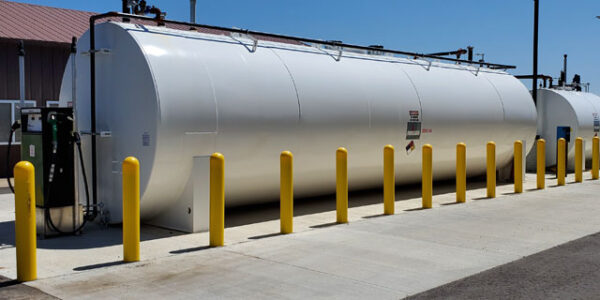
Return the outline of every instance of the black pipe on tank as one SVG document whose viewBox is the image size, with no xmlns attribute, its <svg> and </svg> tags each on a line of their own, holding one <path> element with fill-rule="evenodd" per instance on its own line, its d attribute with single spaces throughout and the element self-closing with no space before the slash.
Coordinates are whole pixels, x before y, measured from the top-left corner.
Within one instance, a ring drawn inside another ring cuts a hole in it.
<svg viewBox="0 0 600 300">
<path fill-rule="evenodd" d="M 566 80 L 568 76 L 567 75 L 567 54 L 564 54 L 563 68 L 564 76 L 563 82 L 566 84 Z"/>
<path fill-rule="evenodd" d="M 89 51 L 90 57 L 90 106 L 91 128 L 91 135 L 92 173 L 92 196 L 93 210 L 91 219 L 94 219 L 98 213 L 97 202 L 98 204 L 97 191 L 97 158 L 96 135 L 96 92 L 95 51 L 96 53 L 95 44 L 95 26 L 96 16 L 92 16 L 90 19 L 90 47 Z"/>
<path fill-rule="evenodd" d="M 538 64 L 538 36 L 539 4 L 539 0 L 534 0 L 534 15 L 533 50 L 533 71 L 532 90 L 532 94 L 533 100 L 535 105 L 537 105 L 537 96 Z"/>
<path fill-rule="evenodd" d="M 473 61 L 473 55 L 474 47 L 472 46 L 468 46 L 467 49 L 468 61 Z"/>
<path fill-rule="evenodd" d="M 20 40 L 17 47 L 18 49 L 18 56 L 23 56 L 25 55 L 25 51 L 24 42 L 23 40 Z"/>
<path fill-rule="evenodd" d="M 130 6 L 128 4 L 129 0 L 122 0 L 122 12 L 128 14 L 132 13 L 131 12 Z M 122 20 L 124 22 L 129 22 L 130 20 L 129 18 L 123 17 Z"/>
<path fill-rule="evenodd" d="M 74 35 L 72 38 L 71 49 L 70 53 L 71 52 L 72 53 L 76 53 L 77 51 L 76 49 L 77 39 Z"/>
</svg>

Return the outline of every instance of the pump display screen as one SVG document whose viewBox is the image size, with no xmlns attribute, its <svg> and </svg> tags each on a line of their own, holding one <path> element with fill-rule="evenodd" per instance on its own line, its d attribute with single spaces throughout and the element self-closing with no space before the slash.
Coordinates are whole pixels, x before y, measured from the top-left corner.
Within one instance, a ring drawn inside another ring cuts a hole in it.
<svg viewBox="0 0 600 300">
<path fill-rule="evenodd" d="M 41 114 L 30 114 L 26 117 L 28 118 L 27 127 L 27 131 L 30 132 L 41 132 L 42 130 L 42 125 Z"/>
</svg>

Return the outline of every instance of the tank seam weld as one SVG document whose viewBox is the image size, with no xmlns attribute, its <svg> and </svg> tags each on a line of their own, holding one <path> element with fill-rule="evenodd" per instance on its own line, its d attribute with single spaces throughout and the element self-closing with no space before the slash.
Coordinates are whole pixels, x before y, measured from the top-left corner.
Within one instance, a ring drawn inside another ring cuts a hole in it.
<svg viewBox="0 0 600 300">
<path fill-rule="evenodd" d="M 301 105 L 299 97 L 299 95 L 295 80 L 291 72 L 288 67 L 283 60 L 273 49 L 269 48 L 280 61 L 282 63 L 291 79 L 294 89 L 296 96 L 298 108 L 298 121 L 300 121 L 302 116 L 301 111 Z"/>
</svg>

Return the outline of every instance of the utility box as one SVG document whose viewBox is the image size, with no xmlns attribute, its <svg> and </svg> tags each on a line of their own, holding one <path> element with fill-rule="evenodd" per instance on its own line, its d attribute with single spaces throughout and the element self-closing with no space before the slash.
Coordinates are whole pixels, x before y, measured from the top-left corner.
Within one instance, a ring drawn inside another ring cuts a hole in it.
<svg viewBox="0 0 600 300">
<path fill-rule="evenodd" d="M 37 108 L 21 108 L 21 160 L 28 161 L 34 165 L 35 171 L 35 184 L 36 216 L 38 233 L 45 237 L 54 233 L 67 232 L 71 233 L 79 224 L 80 209 L 76 202 L 76 195 L 74 175 L 74 161 L 73 114 L 72 108 L 60 108 L 41 107 Z"/>
</svg>

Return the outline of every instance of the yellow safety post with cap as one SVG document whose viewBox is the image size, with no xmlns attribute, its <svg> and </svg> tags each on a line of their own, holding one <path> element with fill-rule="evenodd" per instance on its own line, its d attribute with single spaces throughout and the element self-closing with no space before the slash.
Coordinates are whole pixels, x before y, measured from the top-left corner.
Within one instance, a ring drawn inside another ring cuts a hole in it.
<svg viewBox="0 0 600 300">
<path fill-rule="evenodd" d="M 583 152 L 583 138 L 579 137 L 577 137 L 575 141 L 575 182 L 582 182 L 583 180 L 583 155 L 582 150 Z"/>
<path fill-rule="evenodd" d="M 557 145 L 558 149 L 557 154 L 557 185 L 561 186 L 565 185 L 566 162 L 566 141 L 564 138 L 560 138 Z"/>
<path fill-rule="evenodd" d="M 456 146 L 456 202 L 461 203 L 466 202 L 466 145 L 463 143 L 458 143 Z"/>
<path fill-rule="evenodd" d="M 514 193 L 523 193 L 523 145 L 522 141 L 515 141 L 514 146 Z"/>
<path fill-rule="evenodd" d="M 432 189 L 433 185 L 432 160 L 432 146 L 429 144 L 425 144 L 422 148 L 422 208 L 432 208 L 432 198 L 433 194 Z"/>
<path fill-rule="evenodd" d="M 494 141 L 488 142 L 486 147 L 487 157 L 487 170 L 486 174 L 487 190 L 487 198 L 495 198 L 496 194 L 496 164 L 495 153 L 496 146 Z"/>
<path fill-rule="evenodd" d="M 395 181 L 394 158 L 394 147 L 391 145 L 386 145 L 384 148 L 384 206 L 384 214 L 389 215 L 393 215 L 395 212 Z"/>
<path fill-rule="evenodd" d="M 225 203 L 224 196 L 225 192 L 224 177 L 224 156 L 220 153 L 213 153 L 210 158 L 210 206 L 209 242 L 212 247 L 224 246 L 224 207 Z"/>
<path fill-rule="evenodd" d="M 282 234 L 293 233 L 293 154 L 289 151 L 282 151 L 280 157 L 280 230 Z"/>
<path fill-rule="evenodd" d="M 544 189 L 545 187 L 545 140 L 543 139 L 538 139 L 537 142 L 537 158 L 536 185 L 537 189 Z"/>
<path fill-rule="evenodd" d="M 134 157 L 129 156 L 123 161 L 122 168 L 123 200 L 123 222 L 122 226 L 123 236 L 123 258 L 125 262 L 134 262 L 140 260 L 140 194 L 139 161 Z"/>
<path fill-rule="evenodd" d="M 341 147 L 336 150 L 336 223 L 348 223 L 348 183 L 347 160 L 347 156 L 348 154 L 346 148 Z"/>
<path fill-rule="evenodd" d="M 26 161 L 20 161 L 14 168 L 14 172 L 15 184 L 14 188 L 15 196 L 15 240 L 16 252 L 17 280 L 21 282 L 30 281 L 37 279 L 37 267 L 36 250 L 37 246 L 36 235 L 36 222 L 35 207 L 36 203 L 35 196 L 35 178 L 34 165 Z"/>
<path fill-rule="evenodd" d="M 591 173 L 592 179 L 598 179 L 599 177 L 599 173 L 600 165 L 599 161 L 600 151 L 599 143 L 600 145 L 600 139 L 598 136 L 594 136 L 592 140 L 592 166 Z"/>
</svg>

